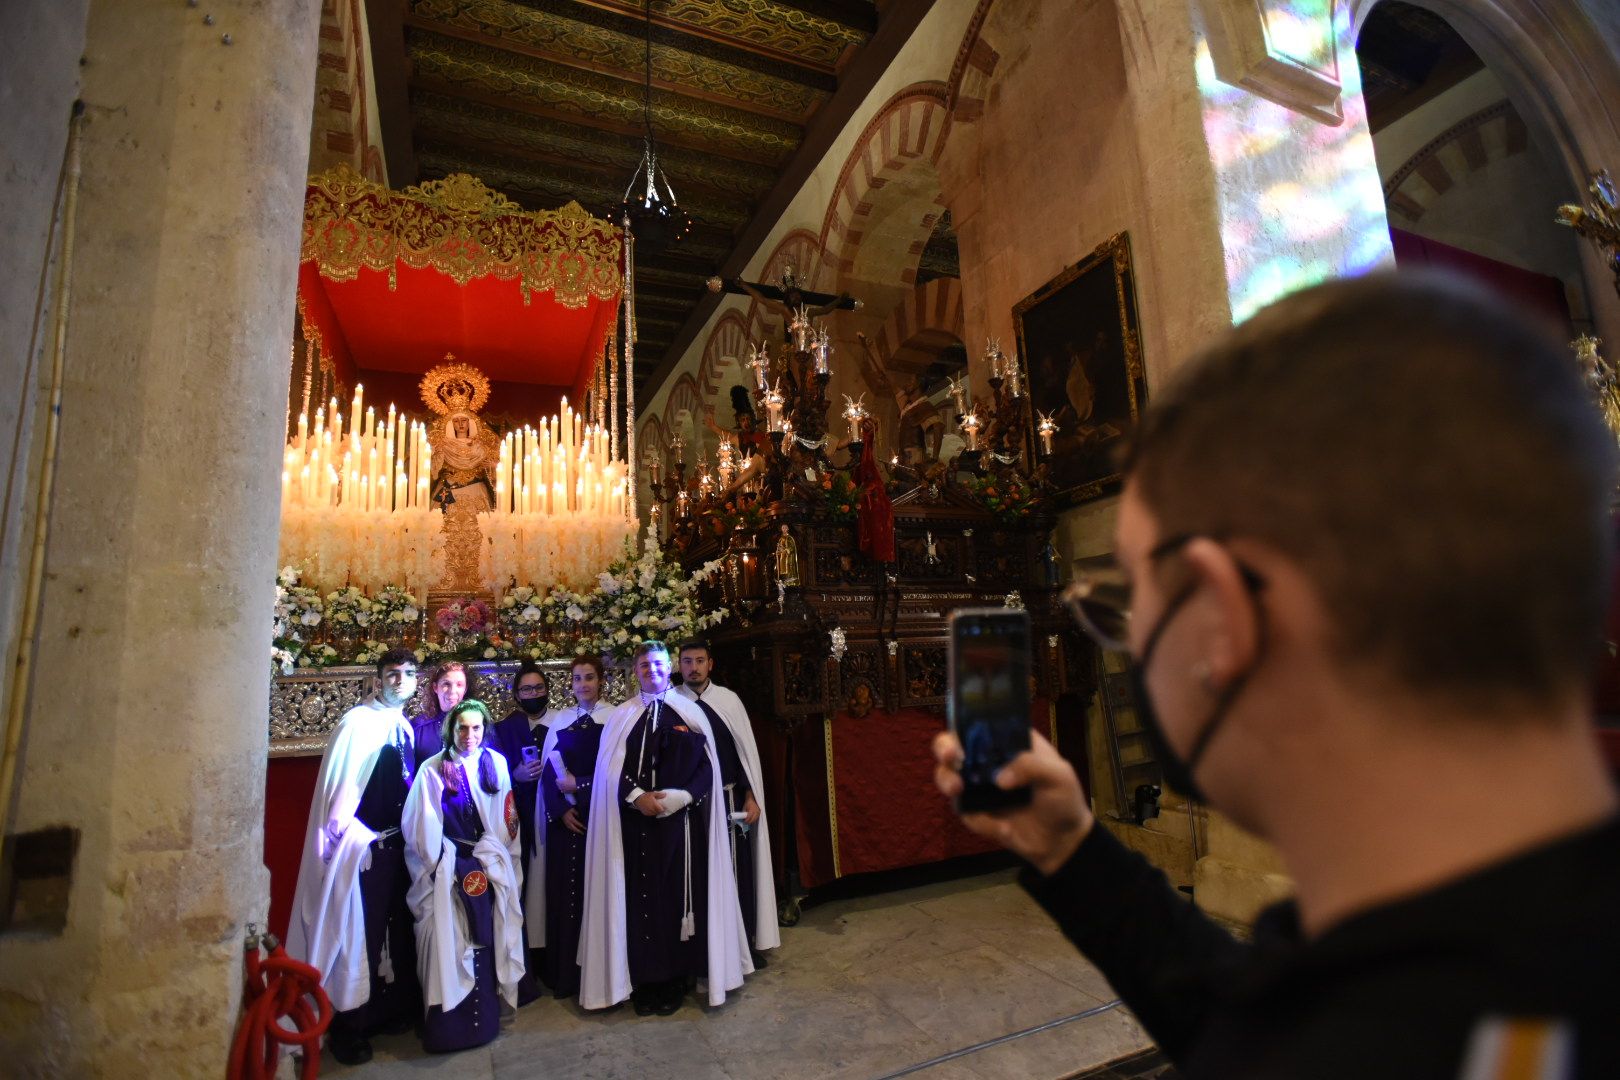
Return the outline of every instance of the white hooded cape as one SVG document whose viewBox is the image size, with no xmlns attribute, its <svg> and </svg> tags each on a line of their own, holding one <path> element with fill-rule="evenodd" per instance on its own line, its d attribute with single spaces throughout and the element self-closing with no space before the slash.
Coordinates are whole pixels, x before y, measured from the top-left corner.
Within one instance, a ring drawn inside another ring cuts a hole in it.
<svg viewBox="0 0 1620 1080">
<path fill-rule="evenodd" d="M 415 921 L 419 973 L 426 1008 L 436 1005 L 448 1011 L 459 1005 L 475 985 L 474 953 L 462 904 L 454 895 L 456 843 L 444 836 L 442 801 L 444 786 L 439 766 L 446 754 L 442 750 L 421 765 L 404 809 L 402 830 L 406 840 L 406 860 L 412 880 L 407 899 Z M 517 985 L 525 970 L 520 903 L 522 876 L 518 864 L 522 841 L 505 758 L 490 749 L 498 781 L 498 791 L 490 795 L 479 783 L 476 756 L 467 762 L 465 772 L 485 832 L 470 853 L 483 867 L 494 894 L 494 956 L 496 980 L 506 1001 L 516 1008 Z"/>
<path fill-rule="evenodd" d="M 751 843 L 754 862 L 756 912 L 754 948 L 760 951 L 780 947 L 780 940 L 768 824 L 766 817 L 762 767 L 747 711 L 740 698 L 733 691 L 710 681 L 700 699 L 719 715 L 732 734 L 750 788 L 760 809 L 760 816 L 750 830 L 747 842 Z M 697 700 L 698 696 L 684 684 L 676 691 L 689 700 Z"/>
<path fill-rule="evenodd" d="M 578 960 L 581 967 L 580 1005 L 588 1009 L 607 1008 L 627 998 L 632 990 L 627 954 L 624 864 L 619 789 L 628 736 L 645 707 L 638 695 L 616 708 L 606 721 L 593 782 L 587 841 L 585 894 Z M 711 804 L 708 822 L 707 898 L 708 1003 L 713 1007 L 724 1003 L 728 990 L 736 989 L 753 969 L 737 897 L 726 832 L 725 815 Z M 666 693 L 661 700 L 688 724 L 706 735 L 715 797 L 722 794 L 719 766 L 711 729 L 700 708 L 676 693 Z"/>
<path fill-rule="evenodd" d="M 410 753 L 414 735 L 400 708 L 389 708 L 372 696 L 348 710 L 335 727 L 323 757 L 312 796 L 301 862 L 285 946 L 289 955 L 317 967 L 335 1010 L 349 1011 L 369 1001 L 370 977 L 358 877 L 371 863 L 370 843 L 377 837 L 353 816 L 382 750 L 393 741 Z M 329 820 L 348 824 L 338 844 L 331 844 L 326 829 Z"/>
<path fill-rule="evenodd" d="M 546 946 L 545 840 L 546 828 L 546 814 L 543 789 L 538 785 L 544 783 L 544 763 L 556 748 L 558 731 L 574 723 L 579 714 L 577 705 L 564 709 L 549 710 L 542 721 L 548 729 L 540 752 L 542 774 L 536 788 L 536 804 L 534 809 L 535 845 L 531 862 L 525 871 L 525 894 L 524 908 L 530 949 L 537 949 Z M 603 723 L 617 706 L 599 700 L 590 713 L 597 723 Z"/>
</svg>

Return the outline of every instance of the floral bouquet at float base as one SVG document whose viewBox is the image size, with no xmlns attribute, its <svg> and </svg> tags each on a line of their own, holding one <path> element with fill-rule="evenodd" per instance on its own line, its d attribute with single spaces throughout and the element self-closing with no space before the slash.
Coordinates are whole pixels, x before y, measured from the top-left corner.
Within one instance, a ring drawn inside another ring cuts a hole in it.
<svg viewBox="0 0 1620 1080">
<path fill-rule="evenodd" d="M 415 640 L 419 634 L 418 624 L 421 616 L 421 610 L 415 597 L 403 587 L 396 585 L 389 585 L 384 587 L 372 601 L 372 612 L 374 619 L 367 625 L 371 637 L 400 644 Z"/>
<path fill-rule="evenodd" d="M 273 672 L 290 673 L 300 662 L 309 646 L 319 634 L 324 617 L 324 607 L 321 595 L 317 590 L 300 584 L 302 574 L 298 568 L 289 565 L 280 569 L 277 576 L 276 598 L 273 612 L 272 655 Z"/>
<path fill-rule="evenodd" d="M 664 557 L 655 537 L 647 537 L 641 556 L 635 558 L 633 544 L 627 540 L 625 556 L 599 575 L 596 589 L 567 610 L 567 615 L 594 628 L 595 635 L 582 640 L 581 647 L 616 658 L 627 659 L 642 641 L 653 639 L 677 643 L 721 622 L 729 613 L 723 607 L 703 612 L 697 596 L 697 586 L 712 576 L 721 564 L 719 560 L 709 562 L 688 577 L 677 563 Z"/>
<path fill-rule="evenodd" d="M 438 611 L 435 621 L 443 636 L 443 650 L 446 654 L 477 653 L 483 651 L 479 647 L 487 637 L 498 630 L 495 612 L 483 600 L 476 598 L 463 598 L 451 602 Z"/>
</svg>

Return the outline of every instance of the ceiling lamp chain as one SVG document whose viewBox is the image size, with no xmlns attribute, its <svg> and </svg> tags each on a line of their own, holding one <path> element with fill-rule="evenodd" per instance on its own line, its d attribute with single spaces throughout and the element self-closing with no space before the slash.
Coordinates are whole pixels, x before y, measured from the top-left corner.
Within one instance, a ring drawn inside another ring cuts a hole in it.
<svg viewBox="0 0 1620 1080">
<path fill-rule="evenodd" d="M 652 86 L 651 47 L 652 39 L 651 0 L 645 2 L 644 81 L 643 116 L 644 120 L 643 155 L 628 184 L 621 206 L 623 215 L 628 217 L 638 242 L 647 254 L 683 240 L 691 228 L 691 217 L 679 206 L 666 172 L 659 168 L 651 115 L 650 101 Z M 641 195 L 633 197 L 640 181 Z"/>
</svg>

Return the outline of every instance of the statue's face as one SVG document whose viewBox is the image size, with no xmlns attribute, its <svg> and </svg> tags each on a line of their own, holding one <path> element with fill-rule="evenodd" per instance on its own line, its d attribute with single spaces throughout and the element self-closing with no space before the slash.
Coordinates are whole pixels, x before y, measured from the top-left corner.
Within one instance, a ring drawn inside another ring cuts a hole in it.
<svg viewBox="0 0 1620 1080">
<path fill-rule="evenodd" d="M 456 418 L 452 424 L 452 431 L 455 438 L 462 439 L 471 438 L 471 423 L 465 418 Z"/>
</svg>

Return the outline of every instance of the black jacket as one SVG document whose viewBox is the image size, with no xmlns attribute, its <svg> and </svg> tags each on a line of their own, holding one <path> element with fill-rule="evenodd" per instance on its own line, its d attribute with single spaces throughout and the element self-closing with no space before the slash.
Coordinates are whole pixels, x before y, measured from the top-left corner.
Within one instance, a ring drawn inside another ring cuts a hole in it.
<svg viewBox="0 0 1620 1080">
<path fill-rule="evenodd" d="M 1066 864 L 1048 878 L 1026 868 L 1022 882 L 1086 956 L 1098 966 L 1188 1080 L 1207 1078 L 1333 1078 L 1386 1080 L 1479 1076 L 1620 1077 L 1620 817 L 1599 827 L 1543 846 L 1425 893 L 1352 916 L 1312 941 L 1302 939 L 1293 903 L 1278 904 L 1260 915 L 1252 943 L 1239 942 L 1170 887 L 1163 875 L 1098 825 Z M 1551 1062 L 1566 1048 L 1576 1064 L 1571 1070 L 1465 1073 L 1465 1065 L 1497 1064 L 1530 1047 Z"/>
</svg>

